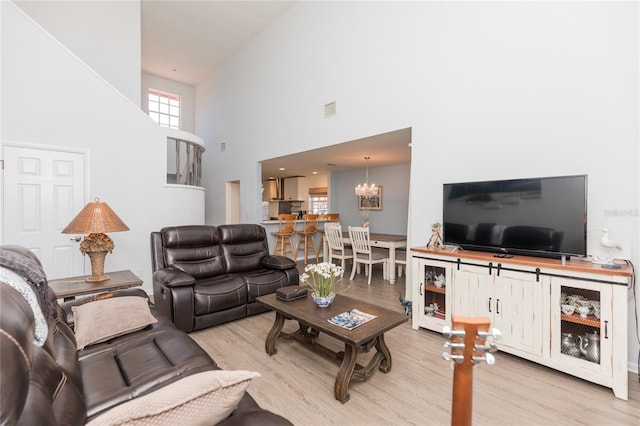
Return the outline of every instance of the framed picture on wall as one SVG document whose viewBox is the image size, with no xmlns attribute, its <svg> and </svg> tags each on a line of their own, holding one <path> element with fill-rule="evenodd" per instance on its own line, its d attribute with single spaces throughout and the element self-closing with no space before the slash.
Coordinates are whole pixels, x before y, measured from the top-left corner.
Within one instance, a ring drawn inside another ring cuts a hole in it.
<svg viewBox="0 0 640 426">
<path fill-rule="evenodd" d="M 383 187 L 378 185 L 378 195 L 372 196 L 358 196 L 357 198 L 358 206 L 358 210 L 382 210 L 383 204 Z"/>
</svg>

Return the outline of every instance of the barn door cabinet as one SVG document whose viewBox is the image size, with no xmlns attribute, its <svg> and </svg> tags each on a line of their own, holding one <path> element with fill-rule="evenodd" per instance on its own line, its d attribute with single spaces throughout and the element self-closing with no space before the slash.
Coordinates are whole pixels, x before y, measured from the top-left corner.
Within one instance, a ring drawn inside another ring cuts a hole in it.
<svg viewBox="0 0 640 426">
<path fill-rule="evenodd" d="M 500 350 L 613 389 L 615 396 L 628 400 L 627 305 L 627 292 L 633 276 L 632 268 L 627 266 L 617 270 L 606 270 L 597 265 L 579 259 L 567 261 L 563 266 L 560 260 L 520 256 L 509 258 L 497 258 L 489 253 L 467 251 L 435 250 L 424 247 L 412 248 L 413 288 L 414 311 L 413 316 L 413 329 L 423 328 L 441 332 L 443 325 L 451 325 L 451 316 L 488 317 L 503 336 L 497 345 Z M 566 303 L 579 304 L 591 306 L 589 312 L 567 314 L 562 312 L 561 306 Z M 434 287 L 432 279 L 434 274 L 446 276 L 443 288 Z M 439 314 L 434 314 L 430 308 L 435 303 L 441 308 Z"/>
</svg>

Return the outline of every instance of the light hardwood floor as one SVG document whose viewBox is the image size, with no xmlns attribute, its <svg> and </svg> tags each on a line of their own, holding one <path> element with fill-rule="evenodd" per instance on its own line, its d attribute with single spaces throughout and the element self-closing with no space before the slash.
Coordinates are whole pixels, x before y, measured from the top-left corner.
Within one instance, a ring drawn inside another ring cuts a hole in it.
<svg viewBox="0 0 640 426">
<path fill-rule="evenodd" d="M 222 368 L 258 371 L 262 376 L 252 381 L 248 391 L 261 406 L 287 418 L 296 425 L 443 425 L 450 424 L 453 367 L 442 358 L 442 335 L 424 330 L 412 330 L 410 321 L 384 334 L 393 358 L 392 370 L 387 375 L 377 371 L 365 382 L 353 382 L 350 387 L 350 400 L 345 405 L 334 399 L 333 388 L 338 365 L 291 341 L 279 340 L 277 344 L 278 354 L 268 356 L 264 350 L 265 338 L 273 323 L 274 314 L 270 312 L 193 333 L 191 337 L 203 347 Z M 475 425 L 640 425 L 640 386 L 637 375 L 630 373 L 629 402 L 616 399 L 611 390 L 504 353 L 497 353 L 495 366 L 480 365 L 474 368 L 473 421 Z M 364 275 L 357 275 L 353 285 L 346 294 L 402 312 L 398 296 L 406 288 L 402 277 L 392 286 L 381 279 L 381 270 L 374 272 L 372 285 L 368 286 Z M 340 344 L 325 336 L 321 336 L 321 342 L 335 350 L 341 349 Z M 293 331 L 297 325 L 288 321 L 284 331 Z"/>
</svg>

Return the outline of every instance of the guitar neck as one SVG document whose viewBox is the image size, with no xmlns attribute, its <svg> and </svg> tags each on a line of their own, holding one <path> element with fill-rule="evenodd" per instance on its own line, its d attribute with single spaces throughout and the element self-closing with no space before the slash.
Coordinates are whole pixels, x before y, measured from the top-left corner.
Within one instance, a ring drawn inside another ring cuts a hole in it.
<svg viewBox="0 0 640 426">
<path fill-rule="evenodd" d="M 453 382 L 452 407 L 451 426 L 472 426 L 473 384 L 473 365 L 464 363 L 462 364 L 455 364 Z"/>
<path fill-rule="evenodd" d="M 453 316 L 452 323 L 454 330 L 464 330 L 450 333 L 451 337 L 451 353 L 450 358 L 455 361 L 454 366 L 451 426 L 472 426 L 473 384 L 473 368 L 478 361 L 488 360 L 491 355 L 483 356 L 488 347 L 484 344 L 489 333 L 490 322 L 489 318 L 466 318 Z"/>
</svg>

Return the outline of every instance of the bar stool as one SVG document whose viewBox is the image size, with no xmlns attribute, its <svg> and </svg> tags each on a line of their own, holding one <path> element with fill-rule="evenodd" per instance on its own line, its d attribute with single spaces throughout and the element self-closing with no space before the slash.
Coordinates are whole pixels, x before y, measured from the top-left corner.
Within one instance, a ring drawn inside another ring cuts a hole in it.
<svg viewBox="0 0 640 426">
<path fill-rule="evenodd" d="M 326 221 L 329 222 L 337 223 L 339 222 L 340 214 L 338 213 L 327 213 L 326 215 L 325 213 L 326 219 Z"/>
<path fill-rule="evenodd" d="M 317 248 L 315 242 L 315 235 L 317 231 L 318 218 L 318 214 L 305 214 L 302 219 L 304 224 L 302 229 L 295 232 L 299 235 L 296 251 L 296 255 L 300 250 L 300 246 L 304 243 L 304 262 L 306 265 L 308 261 L 309 247 L 312 247 L 317 263 L 319 258 Z"/>
<path fill-rule="evenodd" d="M 292 238 L 295 232 L 296 220 L 297 214 L 278 214 L 279 228 L 277 232 L 272 232 L 270 233 L 276 237 L 273 254 L 285 256 L 287 253 L 291 253 L 291 258 L 296 261 L 296 254 L 293 249 L 293 243 Z"/>
<path fill-rule="evenodd" d="M 318 229 L 317 231 L 320 235 L 320 239 L 319 244 L 318 251 L 324 255 L 325 251 L 325 233 L 324 226 L 328 223 L 339 223 L 339 219 L 340 213 L 326 213 L 318 215 L 318 222 L 322 221 L 323 225 L 323 229 Z"/>
</svg>

